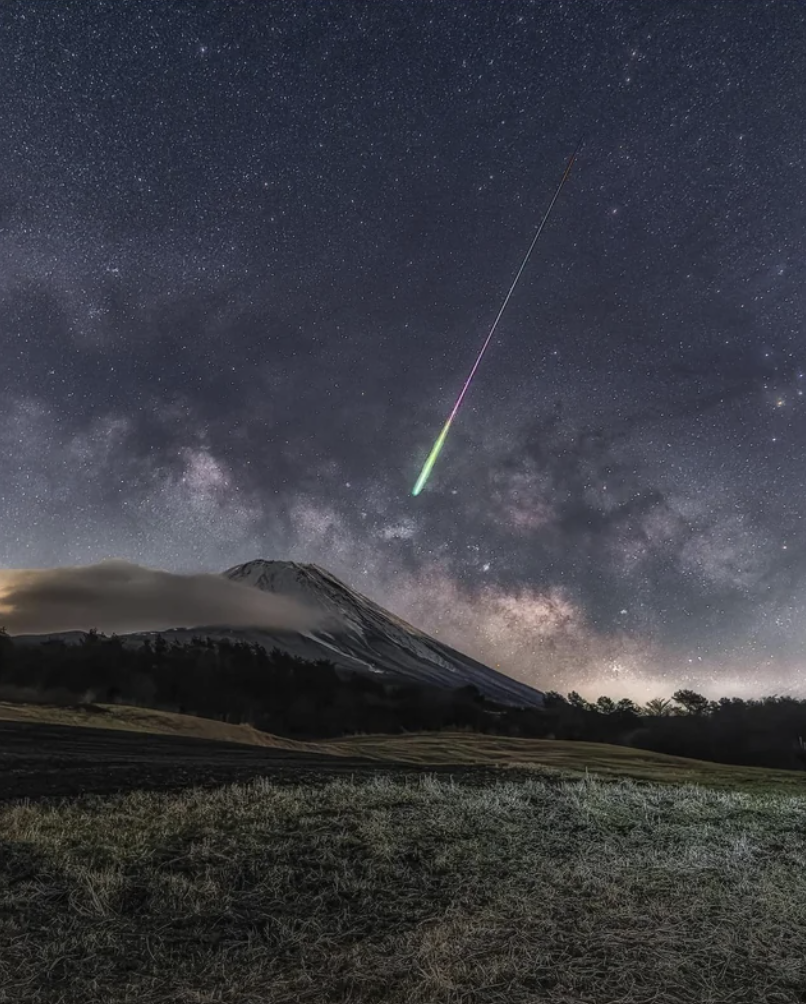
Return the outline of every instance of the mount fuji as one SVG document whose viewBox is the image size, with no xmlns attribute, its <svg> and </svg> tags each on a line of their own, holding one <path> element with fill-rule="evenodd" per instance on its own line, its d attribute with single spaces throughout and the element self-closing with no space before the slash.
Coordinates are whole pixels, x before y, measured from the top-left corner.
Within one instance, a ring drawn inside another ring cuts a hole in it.
<svg viewBox="0 0 806 1004">
<path fill-rule="evenodd" d="M 290 600 L 312 612 L 316 629 L 305 631 L 287 628 L 236 627 L 225 623 L 187 625 L 165 630 L 143 630 L 119 635 L 125 645 L 139 645 L 159 634 L 169 642 L 188 643 L 196 636 L 254 643 L 269 651 L 277 649 L 310 662 L 328 660 L 339 672 L 371 674 L 390 683 L 405 682 L 447 689 L 474 686 L 482 695 L 498 704 L 519 707 L 537 707 L 543 705 L 543 693 L 494 670 L 427 635 L 353 589 L 319 566 L 278 560 L 254 560 L 222 572 L 225 578 Z M 59 640 L 67 644 L 79 644 L 87 632 L 74 630 L 44 635 L 17 635 L 16 642 L 34 644 Z"/>
<path fill-rule="evenodd" d="M 231 568 L 223 573 L 227 578 L 277 595 L 295 599 L 322 615 L 324 626 L 313 632 L 248 632 L 250 639 L 269 649 L 275 647 L 309 660 L 326 659 L 342 670 L 375 674 L 445 688 L 476 687 L 486 698 L 511 706 L 539 706 L 544 702 L 542 693 L 486 666 L 427 635 L 351 588 L 319 566 L 285 561 L 255 560 Z"/>
</svg>

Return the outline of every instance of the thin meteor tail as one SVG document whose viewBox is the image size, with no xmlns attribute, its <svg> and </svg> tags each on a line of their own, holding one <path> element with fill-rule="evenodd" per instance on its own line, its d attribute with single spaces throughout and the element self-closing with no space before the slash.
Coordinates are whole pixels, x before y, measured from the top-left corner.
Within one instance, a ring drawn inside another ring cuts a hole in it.
<svg viewBox="0 0 806 1004">
<path fill-rule="evenodd" d="M 448 418 L 424 464 L 419 476 L 412 491 L 413 496 L 419 496 L 429 477 L 464 398 L 484 356 L 505 310 L 565 183 L 569 176 L 582 142 L 581 138 L 568 162 L 559 184 L 539 225 L 478 355 Z"/>
</svg>

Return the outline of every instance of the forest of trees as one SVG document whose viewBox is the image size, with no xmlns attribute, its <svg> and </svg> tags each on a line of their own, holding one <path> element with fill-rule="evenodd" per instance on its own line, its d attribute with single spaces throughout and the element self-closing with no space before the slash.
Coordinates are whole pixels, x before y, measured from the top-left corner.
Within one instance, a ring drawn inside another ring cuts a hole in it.
<svg viewBox="0 0 806 1004">
<path fill-rule="evenodd" d="M 9 636 L 0 632 L 0 699 L 57 703 L 122 703 L 167 710 L 237 723 L 247 723 L 266 731 L 301 738 L 321 738 L 361 732 L 397 732 L 462 727 L 482 729 L 488 716 L 480 697 L 470 689 L 450 691 L 358 674 L 344 675 L 327 661 L 309 662 L 276 650 L 269 652 L 255 644 L 197 637 L 188 643 L 168 642 L 160 635 L 135 646 L 115 636 L 107 637 L 90 631 L 79 645 L 52 639 L 41 644 L 15 644 Z"/>
<path fill-rule="evenodd" d="M 768 697 L 755 700 L 732 698 L 711 701 L 691 690 L 678 690 L 670 700 L 656 699 L 641 707 L 628 700 L 614 701 L 605 696 L 589 703 L 574 691 L 565 696 L 550 691 L 542 708 L 510 708 L 486 700 L 473 686 L 450 690 L 365 675 L 340 673 L 330 662 L 310 662 L 244 642 L 195 638 L 190 643 L 168 642 L 161 636 L 137 645 L 91 632 L 77 645 L 52 640 L 41 644 L 17 644 L 0 630 L 0 699 L 64 704 L 113 703 L 131 704 L 251 725 L 273 733 L 300 738 L 323 738 L 354 733 L 420 731 L 460 728 L 505 735 L 611 743 L 726 763 L 806 770 L 806 701 L 788 697 Z"/>
</svg>

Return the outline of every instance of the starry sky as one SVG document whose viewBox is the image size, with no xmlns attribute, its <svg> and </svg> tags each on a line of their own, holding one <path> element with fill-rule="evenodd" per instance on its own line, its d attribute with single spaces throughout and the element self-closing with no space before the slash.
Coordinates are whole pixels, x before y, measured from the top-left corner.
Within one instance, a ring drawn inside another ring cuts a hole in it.
<svg viewBox="0 0 806 1004">
<path fill-rule="evenodd" d="M 806 548 L 804 510 L 806 255 L 806 11 L 799 0 L 640 2 L 629 0 L 4 0 L 0 13 L 0 569 L 49 568 L 119 558 L 171 572 L 210 572 L 258 557 L 314 562 L 441 639 L 543 689 L 648 699 L 687 685 L 714 697 L 806 692 Z M 579 160 L 506 312 L 425 492 L 412 499 L 411 486 L 460 388 L 580 134 Z"/>
</svg>

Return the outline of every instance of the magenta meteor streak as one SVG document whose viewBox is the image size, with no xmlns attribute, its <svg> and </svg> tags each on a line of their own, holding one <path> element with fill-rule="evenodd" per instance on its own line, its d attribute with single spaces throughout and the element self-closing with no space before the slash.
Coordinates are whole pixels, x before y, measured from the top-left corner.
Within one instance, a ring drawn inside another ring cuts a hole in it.
<svg viewBox="0 0 806 1004">
<path fill-rule="evenodd" d="M 425 485 L 447 437 L 448 433 L 493 336 L 518 282 L 565 183 L 569 176 L 579 148 L 579 144 L 571 156 L 555 193 L 539 225 L 480 351 L 449 416 L 423 466 L 422 470 L 412 491 L 413 496 L 419 495 Z"/>
</svg>

